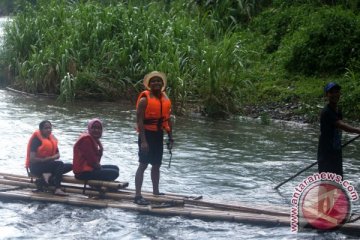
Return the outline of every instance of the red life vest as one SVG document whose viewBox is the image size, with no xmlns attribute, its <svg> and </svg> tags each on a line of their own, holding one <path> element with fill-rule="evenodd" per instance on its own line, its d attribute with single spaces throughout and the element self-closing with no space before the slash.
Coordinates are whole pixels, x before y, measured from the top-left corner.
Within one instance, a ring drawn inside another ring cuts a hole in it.
<svg viewBox="0 0 360 240">
<path fill-rule="evenodd" d="M 73 150 L 73 171 L 76 175 L 77 174 L 84 172 L 93 171 L 94 169 L 92 165 L 90 164 L 100 164 L 100 159 L 101 161 L 102 154 L 99 150 L 99 145 L 95 140 L 89 133 L 82 133 L 79 138 L 75 144 Z M 90 140 L 90 145 L 86 147 L 87 149 L 87 153 L 81 152 L 79 147 L 80 143 L 84 141 L 86 139 Z"/>
<path fill-rule="evenodd" d="M 40 130 L 36 130 L 32 135 L 28 143 L 27 148 L 27 154 L 25 163 L 25 167 L 28 168 L 30 167 L 30 160 L 31 144 L 32 140 L 36 137 L 41 141 L 41 145 L 38 148 L 36 152 L 36 157 L 43 158 L 55 155 L 57 152 L 58 146 L 58 142 L 56 138 L 51 134 L 50 134 L 48 138 L 44 138 L 41 133 Z"/>
<path fill-rule="evenodd" d="M 144 129 L 151 131 L 158 131 L 164 129 L 168 132 L 171 130 L 169 125 L 169 121 L 171 112 L 171 102 L 167 95 L 163 91 L 160 99 L 152 95 L 149 90 L 144 90 L 146 91 L 141 92 L 139 96 L 137 102 L 136 107 L 137 109 L 141 98 L 146 97 L 147 99 L 147 104 L 145 112 L 144 121 Z"/>
</svg>

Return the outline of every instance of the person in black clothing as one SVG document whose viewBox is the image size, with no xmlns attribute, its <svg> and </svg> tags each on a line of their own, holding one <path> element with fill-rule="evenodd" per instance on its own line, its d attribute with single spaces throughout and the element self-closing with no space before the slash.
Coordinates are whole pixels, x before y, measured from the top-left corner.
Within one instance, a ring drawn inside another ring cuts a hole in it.
<svg viewBox="0 0 360 240">
<path fill-rule="evenodd" d="M 343 177 L 343 162 L 342 158 L 341 135 L 341 129 L 347 132 L 360 134 L 360 129 L 351 126 L 343 121 L 343 117 L 341 111 L 338 106 L 338 104 L 341 94 L 341 86 L 333 82 L 331 82 L 326 85 L 324 89 L 325 95 L 327 99 L 327 105 L 323 109 L 321 113 L 320 120 L 320 133 L 317 158 L 318 162 L 318 169 L 319 173 L 324 172 L 329 172 L 334 173 Z"/>
<path fill-rule="evenodd" d="M 52 183 L 55 187 L 55 191 L 54 194 L 59 195 L 67 195 L 61 190 L 60 186 L 63 174 L 68 172 L 72 170 L 72 164 L 65 164 L 61 161 L 57 160 L 60 158 L 59 150 L 57 144 L 57 140 L 52 134 L 52 124 L 47 119 L 39 124 L 39 130 L 35 131 L 32 135 L 29 141 L 28 146 L 26 163 L 26 167 L 30 170 L 30 173 L 36 176 L 42 176 L 46 184 Z"/>
</svg>

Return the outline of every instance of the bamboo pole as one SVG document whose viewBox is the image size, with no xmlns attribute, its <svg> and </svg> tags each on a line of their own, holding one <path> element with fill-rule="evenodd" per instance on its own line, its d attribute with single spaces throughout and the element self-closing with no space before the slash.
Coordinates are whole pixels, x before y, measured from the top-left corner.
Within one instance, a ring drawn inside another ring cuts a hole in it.
<svg viewBox="0 0 360 240">
<path fill-rule="evenodd" d="M 146 199 L 152 202 L 156 202 L 160 203 L 165 202 L 170 200 L 176 205 L 193 205 L 197 206 L 208 207 L 222 210 L 235 211 L 262 214 L 277 216 L 289 216 L 289 213 L 285 212 L 278 211 L 274 211 L 259 209 L 248 207 L 236 205 L 230 205 L 218 203 L 196 200 L 169 198 L 164 195 L 157 196 L 151 195 L 147 195 Z M 115 199 L 120 199 L 133 200 L 135 195 L 128 192 L 124 192 L 121 190 L 116 192 L 104 192 L 103 196 Z M 87 190 L 86 188 L 85 193 L 86 194 L 97 196 L 102 195 L 95 191 Z M 74 193 L 82 194 L 82 187 L 80 190 L 74 191 Z M 64 186 L 67 190 L 75 186 Z"/>
<path fill-rule="evenodd" d="M 116 208 L 140 212 L 148 214 L 153 214 L 165 216 L 180 216 L 190 218 L 194 218 L 206 220 L 224 221 L 271 226 L 289 226 L 289 218 L 282 216 L 268 216 L 251 213 L 238 213 L 234 214 L 225 212 L 224 213 L 218 212 L 209 213 L 196 210 L 190 210 L 179 207 L 164 209 L 151 208 L 151 206 L 139 206 L 132 203 L 124 202 L 98 200 L 94 199 L 86 199 L 86 201 L 82 201 L 76 198 L 60 197 L 48 196 L 50 195 L 27 192 L 20 191 L 22 192 L 14 192 L 10 193 L 4 192 L 0 192 L 0 199 L 7 199 L 11 200 L 15 199 L 20 200 L 48 202 L 53 202 L 64 203 L 77 206 L 79 205 L 84 206 L 104 208 L 107 207 Z M 338 230 L 354 234 L 360 232 L 360 223 L 347 223 Z"/>
<path fill-rule="evenodd" d="M 128 182 L 122 182 L 112 181 L 114 182 L 107 181 L 89 180 L 88 179 L 87 184 L 90 185 L 101 187 L 116 189 L 126 188 L 128 186 Z M 63 182 L 70 183 L 82 184 L 83 186 L 85 183 L 85 181 L 76 179 L 73 177 L 64 175 L 63 178 Z"/>
<path fill-rule="evenodd" d="M 82 195 L 75 195 L 67 197 L 60 197 L 44 193 L 33 193 L 33 192 L 17 190 L 13 192 L 0 192 L 0 198 L 5 199 L 14 199 L 47 202 L 54 202 L 80 206 L 99 207 L 104 208 L 108 207 L 119 208 L 126 210 L 134 210 L 139 212 L 156 214 L 168 216 L 180 216 L 208 220 L 215 220 L 246 223 L 266 225 L 272 226 L 276 225 L 287 226 L 289 225 L 289 220 L 288 216 L 271 216 L 262 214 L 232 211 L 222 211 L 218 209 L 199 209 L 192 206 L 165 208 L 152 208 L 152 206 L 139 206 L 127 201 L 115 201 L 111 199 L 89 199 Z M 0 179 L 0 184 L 13 185 L 20 185 L 26 187 L 35 185 L 31 183 L 21 182 L 15 182 L 13 181 Z M 359 231 L 360 225 L 352 223 L 346 228 Z M 68 192 L 78 193 L 81 189 L 70 189 Z M 93 195 L 99 192 L 93 191 Z"/>
<path fill-rule="evenodd" d="M 172 200 L 171 203 L 175 206 L 184 206 L 185 202 L 185 207 L 190 208 L 194 208 L 194 206 L 200 206 L 207 207 L 207 209 L 202 209 L 203 213 L 205 211 L 209 212 L 214 211 L 222 211 L 226 210 L 226 211 L 234 213 L 246 213 L 244 212 L 276 216 L 289 216 L 289 214 L 284 213 L 258 209 L 239 206 L 235 206 L 195 200 Z M 85 193 L 86 195 L 95 196 L 101 196 L 112 199 L 117 200 L 133 200 L 133 196 L 125 194 L 125 195 L 118 193 L 110 193 L 106 192 L 102 194 L 97 191 L 91 190 L 86 190 Z M 35 184 L 30 183 L 18 182 L 6 180 L 0 180 L 0 183 L 9 185 L 16 186 L 30 187 L 35 188 Z M 82 194 L 83 190 L 80 188 L 71 186 L 71 187 L 64 186 L 64 191 L 68 193 Z M 147 199 L 152 202 L 159 203 L 169 202 L 168 200 L 162 198 L 154 197 Z"/>
<path fill-rule="evenodd" d="M 253 213 L 270 215 L 277 216 L 281 215 L 282 216 L 289 216 L 289 213 L 278 211 L 273 211 L 260 209 L 236 205 L 230 205 L 218 203 L 204 201 L 194 200 L 190 200 L 186 199 L 185 201 L 184 199 L 185 204 L 197 205 L 198 206 L 210 207 L 223 210 L 227 210 L 245 212 Z"/>
<path fill-rule="evenodd" d="M 32 181 L 28 178 L 21 178 L 13 176 L 4 176 L 3 179 L 15 181 L 22 182 L 30 182 Z"/>
<path fill-rule="evenodd" d="M 128 200 L 132 201 L 135 197 L 127 194 L 116 193 L 110 192 L 100 192 L 96 190 L 90 189 L 85 189 L 85 195 L 96 196 L 107 198 L 110 198 L 116 200 Z M 13 186 L 18 186 L 26 188 L 36 188 L 36 185 L 34 183 L 26 182 L 26 179 L 21 179 L 24 181 L 9 180 L 5 179 L 0 179 L 0 184 L 3 184 Z M 169 201 L 169 199 L 159 198 L 148 198 L 149 201 L 157 203 L 162 203 L 167 202 L 177 206 L 182 206 L 184 205 L 184 201 L 180 200 L 173 200 Z M 62 185 L 62 189 L 66 192 L 69 193 L 73 193 L 83 195 L 84 191 L 82 187 L 74 186 L 70 186 Z M 47 188 L 50 190 L 54 190 L 54 187 L 51 186 Z M 8 177 L 11 178 L 15 178 L 13 177 Z"/>
<path fill-rule="evenodd" d="M 87 195 L 97 196 L 102 197 L 108 198 L 116 200 L 130 200 L 131 203 L 134 199 L 134 196 L 120 194 L 118 193 L 107 192 L 101 193 L 97 191 L 90 190 L 86 190 L 85 193 Z M 175 206 L 184 206 L 184 201 L 178 200 L 173 200 L 169 201 L 168 199 L 152 198 L 147 200 L 157 203 L 162 203 L 167 202 L 172 204 Z M 82 194 L 83 190 L 75 188 L 72 188 L 66 187 L 64 188 L 66 192 L 71 193 Z"/>
<path fill-rule="evenodd" d="M 170 193 L 166 192 L 165 195 L 155 195 L 151 192 L 147 191 L 142 191 L 142 195 L 147 196 L 152 195 L 150 196 L 167 197 L 176 198 L 187 199 L 198 200 L 202 199 L 202 196 L 192 196 L 181 194 Z M 126 189 L 122 189 L 119 191 L 123 192 L 127 192 L 133 194 L 135 193 L 135 189 L 131 189 L 127 188 Z"/>
<path fill-rule="evenodd" d="M 118 183 L 114 184 L 111 184 L 114 182 L 106 182 L 100 181 L 92 182 L 95 180 L 91 180 L 87 182 L 90 185 L 107 187 L 112 188 L 116 188 L 123 193 L 134 194 L 135 194 L 135 190 L 133 189 L 122 189 L 128 183 L 124 182 L 121 182 L 121 187 L 115 185 Z M 176 199 L 189 199 L 193 200 L 200 199 L 203 197 L 201 196 L 191 196 L 180 194 L 171 193 L 167 193 L 164 195 L 155 195 L 154 196 L 152 192 L 143 191 L 142 194 L 147 197 L 154 197 Z M 4 173 L 0 173 L 0 176 L 7 179 L 19 179 L 19 181 L 24 181 L 21 179 L 25 179 L 29 181 L 30 181 L 30 178 L 26 176 L 13 174 Z M 84 185 L 84 181 L 78 180 L 71 176 L 63 175 L 63 183 L 70 183 Z M 122 190 L 118 189 L 118 188 L 122 188 L 120 189 Z"/>
<path fill-rule="evenodd" d="M 207 207 L 217 209 L 231 211 L 246 212 L 253 213 L 270 215 L 275 216 L 289 216 L 289 213 L 280 211 L 273 211 L 261 209 L 250 207 L 235 205 L 230 205 L 218 203 L 202 201 L 201 200 L 181 199 L 176 198 L 165 195 L 158 196 L 150 195 L 145 195 L 146 199 L 152 202 L 161 203 L 171 200 L 175 205 L 191 205 Z M 97 191 L 92 190 L 94 189 L 85 188 L 85 194 L 95 196 L 103 196 L 109 198 L 118 199 L 133 200 L 134 196 L 132 192 L 120 190 L 116 192 L 106 192 L 101 194 Z M 82 186 L 72 186 L 62 185 L 66 192 L 82 194 L 84 190 Z M 16 181 L 31 181 L 25 178 L 9 177 L 4 177 Z M 35 188 L 34 184 L 30 185 Z M 27 186 L 26 184 L 21 186 Z M 71 190 L 75 188 L 77 190 Z"/>
<path fill-rule="evenodd" d="M 128 186 L 128 182 L 108 181 L 104 181 L 91 180 L 87 181 L 87 184 L 95 186 L 110 188 L 114 189 L 118 189 L 125 188 Z M 85 181 L 76 179 L 73 176 L 63 175 L 63 182 L 79 184 L 84 185 L 85 183 Z M 21 175 L 5 173 L 0 173 L 0 176 L 2 176 L 5 178 L 9 178 L 9 177 L 30 179 L 29 177 Z"/>
<path fill-rule="evenodd" d="M 289 226 L 289 222 L 290 218 L 287 216 L 272 216 L 264 214 L 259 214 L 254 212 L 224 211 L 217 209 L 205 208 L 207 209 L 200 209 L 196 207 L 198 205 L 191 205 L 182 207 L 160 208 L 152 208 L 152 206 L 140 206 L 128 201 L 117 201 L 110 199 L 90 199 L 83 195 L 79 194 L 75 194 L 70 196 L 64 197 L 55 196 L 47 193 L 34 193 L 25 189 L 26 190 L 15 190 L 7 192 L 0 192 L 0 199 L 36 201 L 47 202 L 52 202 L 68 204 L 78 206 L 85 206 L 103 208 L 109 207 L 140 212 L 150 214 L 154 214 L 166 216 L 180 216 L 190 218 L 194 218 L 206 220 L 217 220 L 253 224 L 271 226 Z M 22 186 L 25 188 L 35 187 L 35 184 L 27 182 L 22 182 L 3 179 L 0 178 L 1 187 L 8 186 Z M 349 233 L 360 232 L 360 223 L 347 223 L 340 228 L 340 231 Z M 76 189 L 70 188 L 69 192 L 73 191 L 77 193 L 81 189 Z M 99 192 L 93 191 L 94 195 Z M 111 194 L 121 195 L 117 193 L 113 193 Z"/>
</svg>

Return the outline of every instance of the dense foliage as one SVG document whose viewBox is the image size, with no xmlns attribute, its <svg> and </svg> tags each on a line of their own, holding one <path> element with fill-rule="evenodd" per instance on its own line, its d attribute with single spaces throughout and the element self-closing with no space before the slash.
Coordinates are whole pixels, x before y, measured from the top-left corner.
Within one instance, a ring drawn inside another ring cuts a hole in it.
<svg viewBox="0 0 360 240">
<path fill-rule="evenodd" d="M 32 4 L 36 4 L 36 0 L 0 0 L 0 16 L 10 15 L 16 12 L 16 11 L 20 11 L 22 9 L 22 5 L 25 3 Z"/>
<path fill-rule="evenodd" d="M 358 13 L 360 7 L 357 1 L 325 1 L 317 0 L 267 1 L 247 0 L 171 1 L 167 0 L 149 1 L 142 0 L 114 1 L 39 0 L 23 4 L 6 29 L 5 43 L 2 53 L 3 59 L 2 63 L 11 74 L 9 82 L 28 92 L 43 92 L 59 94 L 61 99 L 67 101 L 82 97 L 92 97 L 104 99 L 134 98 L 141 89 L 141 79 L 148 71 L 157 70 L 165 72 L 169 79 L 168 91 L 175 104 L 177 113 L 187 110 L 189 102 L 200 106 L 205 115 L 220 116 L 241 112 L 243 105 L 270 103 L 300 103 L 294 113 L 316 115 L 322 99 L 322 86 L 329 81 L 336 81 L 343 85 L 344 95 L 343 107 L 346 114 L 358 119 L 360 111 L 357 103 L 360 98 L 359 76 L 360 72 L 360 19 Z"/>
</svg>

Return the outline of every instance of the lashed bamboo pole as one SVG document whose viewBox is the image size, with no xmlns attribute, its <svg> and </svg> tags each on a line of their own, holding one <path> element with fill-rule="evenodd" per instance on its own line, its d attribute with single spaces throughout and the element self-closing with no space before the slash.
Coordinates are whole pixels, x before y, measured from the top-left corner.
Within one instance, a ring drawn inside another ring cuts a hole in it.
<svg viewBox="0 0 360 240">
<path fill-rule="evenodd" d="M 100 187 L 104 187 L 108 188 L 119 189 L 124 188 L 128 186 L 128 182 L 108 181 L 104 181 L 91 180 L 87 181 L 87 184 Z M 80 180 L 76 179 L 72 176 L 63 175 L 63 182 L 73 183 L 85 185 L 85 181 Z M 5 173 L 0 173 L 0 176 L 7 177 L 12 177 L 25 178 L 30 179 L 29 177 L 21 175 Z"/>
<path fill-rule="evenodd" d="M 184 199 L 185 204 L 189 204 L 199 206 L 210 207 L 218 209 L 234 211 L 246 212 L 253 213 L 270 215 L 277 216 L 289 216 L 289 214 L 284 211 L 275 211 L 265 210 L 257 208 L 254 208 L 236 205 L 231 205 L 218 203 L 203 201 Z"/>
<path fill-rule="evenodd" d="M 202 196 L 193 196 L 181 194 L 170 193 L 166 192 L 165 195 L 156 195 L 159 197 L 167 197 L 174 198 L 187 199 L 198 200 L 202 199 Z M 123 192 L 127 192 L 131 194 L 133 194 L 135 193 L 135 189 L 131 189 L 125 188 L 127 189 L 122 189 L 119 191 Z M 146 191 L 142 191 L 142 193 L 144 196 L 148 196 L 150 195 L 154 196 L 155 195 L 151 192 Z"/>
<path fill-rule="evenodd" d="M 63 203 L 73 205 L 77 205 L 93 207 L 99 207 L 104 208 L 108 207 L 119 208 L 127 210 L 134 210 L 145 213 L 150 213 L 168 216 L 181 216 L 191 218 L 195 218 L 207 220 L 215 220 L 235 222 L 246 222 L 251 223 L 255 222 L 259 224 L 262 221 L 266 223 L 271 223 L 274 225 L 289 225 L 289 218 L 281 216 L 271 216 L 271 218 L 257 215 L 258 214 L 224 212 L 217 210 L 208 211 L 192 209 L 187 209 L 182 207 L 164 208 L 153 208 L 150 206 L 140 206 L 126 202 L 121 202 L 109 200 L 85 199 L 81 199 L 73 197 L 57 197 L 52 195 L 46 194 L 27 192 L 12 192 L 10 193 L 0 192 L 0 198 L 15 199 L 32 201 L 53 202 Z"/>
<path fill-rule="evenodd" d="M 116 189 L 126 188 L 129 185 L 128 182 L 119 182 L 113 181 L 115 182 L 103 181 L 93 180 L 89 180 L 88 179 L 87 184 L 90 185 L 101 187 Z M 73 177 L 64 175 L 63 178 L 63 182 L 81 184 L 85 184 L 85 181 L 80 180 L 76 179 Z"/>
<path fill-rule="evenodd" d="M 188 200 L 186 199 L 182 200 L 178 200 L 174 199 L 170 201 L 173 203 L 173 204 L 178 206 L 186 204 L 187 206 L 191 205 L 196 206 L 200 206 L 208 208 L 212 208 L 216 210 L 222 210 L 236 212 L 246 212 L 259 214 L 263 214 L 275 216 L 289 216 L 289 214 L 284 212 L 276 211 L 272 211 L 247 207 L 241 206 L 236 206 L 217 203 L 201 201 L 197 200 Z M 127 193 L 123 194 L 122 192 L 110 192 L 100 193 L 96 191 L 90 189 L 86 189 L 85 192 L 86 195 L 97 196 L 103 196 L 107 198 L 110 198 L 118 200 L 128 200 L 133 201 L 134 196 Z M 29 187 L 35 188 L 35 185 L 31 183 L 25 183 L 21 182 L 17 183 L 17 178 L 11 177 L 6 177 L 14 179 L 14 181 L 9 181 L 7 180 L 4 182 L 0 180 L 0 183 L 16 186 L 20 186 Z M 83 194 L 83 188 L 76 186 L 68 186 L 64 185 L 64 190 L 69 193 Z M 169 201 L 169 199 L 157 196 L 157 197 L 148 196 L 147 199 L 152 202 L 161 203 Z M 27 180 L 19 178 L 23 181 Z"/>
<path fill-rule="evenodd" d="M 202 198 L 202 196 L 191 196 L 180 194 L 170 193 L 166 193 L 166 195 L 161 195 L 157 197 L 173 198 L 186 199 L 198 200 Z M 63 175 L 63 182 L 66 183 L 71 183 L 84 185 L 84 181 L 78 180 L 76 179 L 72 176 Z M 10 179 L 20 178 L 29 180 L 30 178 L 26 176 L 22 175 L 13 174 L 5 173 L 0 173 L 0 178 L 2 175 L 2 177 Z M 122 189 L 119 191 L 126 193 L 126 192 L 130 194 L 135 194 L 135 190 L 131 189 Z M 150 192 L 144 191 L 141 193 L 145 196 L 155 196 Z M 99 184 L 93 184 L 89 180 L 88 184 L 96 186 L 99 186 Z M 126 182 L 121 182 L 123 187 L 124 185 L 125 187 Z M 117 187 L 115 186 L 110 186 L 110 188 Z M 111 182 L 105 182 L 108 183 L 113 183 Z M 103 183 L 100 183 L 100 187 L 101 185 Z"/>
<path fill-rule="evenodd" d="M 85 195 L 96 196 L 107 198 L 110 198 L 116 200 L 128 200 L 132 201 L 135 197 L 127 194 L 116 193 L 110 192 L 101 192 L 94 190 L 90 189 L 86 189 L 85 191 Z M 12 178 L 11 180 L 5 179 L 0 179 L 0 184 L 3 184 L 13 186 L 17 186 L 27 188 L 31 188 L 35 189 L 36 187 L 35 183 L 26 182 L 26 179 L 20 179 L 23 181 L 20 181 L 14 180 L 14 177 L 9 177 L 7 178 Z M 169 199 L 159 198 L 154 197 L 148 199 L 149 201 L 157 203 L 170 203 L 175 206 L 182 206 L 184 205 L 184 201 L 180 200 L 173 200 L 169 201 Z M 64 191 L 68 193 L 83 194 L 84 191 L 82 187 L 73 186 L 69 186 L 63 185 L 62 187 Z M 49 187 L 50 190 L 54 190 L 54 187 Z"/>
<path fill-rule="evenodd" d="M 203 201 L 187 199 L 180 199 L 185 201 L 183 203 L 190 205 L 194 205 L 206 207 L 210 207 L 225 210 L 235 211 L 248 212 L 262 214 L 272 215 L 277 216 L 281 215 L 282 216 L 289 216 L 289 213 L 281 210 L 277 211 L 271 211 L 262 209 L 240 206 L 217 203 Z M 149 200 L 155 202 L 163 202 L 167 199 L 176 200 L 176 197 L 172 197 L 168 195 L 155 196 L 149 193 L 145 193 L 144 196 Z M 121 194 L 121 198 L 124 199 L 132 200 L 134 196 L 134 192 L 130 190 L 131 191 L 125 190 L 120 190 L 117 192 L 106 195 L 109 197 L 116 198 L 116 194 Z M 27 179 L 29 182 L 28 178 L 20 178 L 9 176 L 4 177 L 8 179 L 13 179 L 14 181 L 18 180 L 22 180 L 22 181 Z M 89 190 L 85 189 L 86 193 L 89 194 Z M 77 183 L 75 180 L 71 182 Z M 125 196 L 126 193 L 129 196 Z M 97 194 L 92 194 L 95 195 Z"/>
<path fill-rule="evenodd" d="M 289 226 L 289 217 L 280 215 L 278 216 L 271 216 L 264 214 L 235 211 L 226 211 L 218 209 L 205 208 L 198 208 L 197 205 L 190 205 L 186 204 L 182 207 L 162 208 L 154 208 L 151 206 L 139 206 L 127 201 L 117 201 L 110 199 L 89 199 L 85 196 L 80 194 L 74 194 L 70 196 L 64 197 L 55 196 L 47 193 L 34 193 L 25 189 L 21 190 L 8 188 L 11 191 L 0 191 L 0 199 L 36 201 L 63 203 L 78 206 L 100 207 L 102 208 L 109 207 L 122 209 L 167 216 L 181 216 L 189 218 L 194 218 L 206 220 L 217 220 L 261 225 L 272 226 Z M 5 190 L 9 186 L 15 186 L 27 188 L 31 188 L 35 187 L 35 184 L 28 182 L 15 181 L 3 179 L 0 178 L 0 189 Z M 360 223 L 347 223 L 339 229 L 344 232 L 359 233 L 360 231 Z M 121 195 L 118 193 L 112 193 L 116 195 Z M 72 189 L 78 191 L 81 189 Z"/>
</svg>

